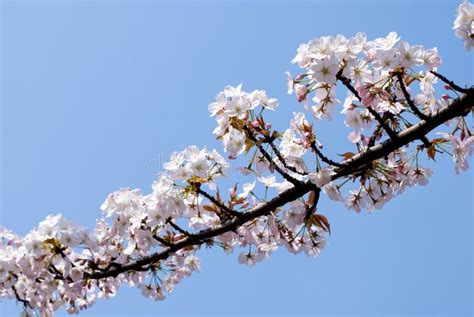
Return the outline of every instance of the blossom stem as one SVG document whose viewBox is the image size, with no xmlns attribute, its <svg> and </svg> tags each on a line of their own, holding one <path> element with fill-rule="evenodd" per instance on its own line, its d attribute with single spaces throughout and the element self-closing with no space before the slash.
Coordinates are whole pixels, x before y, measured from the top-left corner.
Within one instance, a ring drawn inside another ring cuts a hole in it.
<svg viewBox="0 0 474 317">
<path fill-rule="evenodd" d="M 399 82 L 402 91 L 406 101 L 408 104 L 410 108 L 420 119 L 425 120 L 429 118 L 430 117 L 426 115 L 419 110 L 414 103 L 409 93 L 406 88 L 402 75 L 400 72 L 395 73 L 395 74 Z"/>
<path fill-rule="evenodd" d="M 155 234 L 154 233 L 153 238 L 156 240 L 160 243 L 168 247 L 171 247 L 173 244 L 167 241 L 159 236 Z"/>
<path fill-rule="evenodd" d="M 310 145 L 311 149 L 315 152 L 320 159 L 327 164 L 339 167 L 342 167 L 343 165 L 343 164 L 336 162 L 331 159 L 330 159 L 323 154 L 317 147 L 315 143 L 315 141 L 312 141 Z"/>
<path fill-rule="evenodd" d="M 169 217 L 166 222 L 166 223 L 170 224 L 171 227 L 182 234 L 189 237 L 194 235 L 185 230 L 180 227 L 173 222 L 171 217 Z"/>
<path fill-rule="evenodd" d="M 378 122 L 392 139 L 396 138 L 396 132 L 391 129 L 380 115 L 380 114 L 370 107 L 366 107 L 370 113 Z M 343 68 L 342 67 L 336 75 L 336 79 L 342 82 L 344 86 L 346 86 L 355 96 L 359 101 L 360 102 L 362 102 L 362 99 L 360 95 L 355 88 L 351 83 L 351 80 L 346 77 L 342 74 L 343 70 Z"/>
<path fill-rule="evenodd" d="M 285 159 L 274 143 L 269 136 L 265 136 L 265 140 L 270 146 L 277 157 L 282 163 L 284 167 L 293 172 L 302 175 L 307 175 L 307 173 L 298 171 L 295 167 L 291 166 L 288 165 Z"/>
<path fill-rule="evenodd" d="M 260 151 L 267 161 L 271 164 L 274 169 L 288 181 L 295 185 L 299 184 L 301 182 L 292 176 L 290 175 L 286 172 L 279 166 L 275 162 L 270 155 L 257 140 L 254 135 L 250 128 L 246 125 L 245 124 L 244 128 L 246 132 L 247 136 L 255 145 Z"/>
</svg>

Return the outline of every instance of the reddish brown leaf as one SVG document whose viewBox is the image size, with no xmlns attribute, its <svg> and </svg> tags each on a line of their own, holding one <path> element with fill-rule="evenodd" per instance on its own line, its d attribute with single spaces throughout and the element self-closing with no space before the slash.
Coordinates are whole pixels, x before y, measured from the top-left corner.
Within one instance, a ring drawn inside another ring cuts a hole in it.
<svg viewBox="0 0 474 317">
<path fill-rule="evenodd" d="M 207 205 L 203 205 L 203 209 L 210 212 L 215 212 L 216 210 L 215 206 Z"/>
<path fill-rule="evenodd" d="M 338 156 L 344 157 L 345 160 L 347 160 L 351 158 L 356 154 L 352 152 L 346 152 L 342 154 L 338 154 Z"/>
<path fill-rule="evenodd" d="M 326 217 L 320 214 L 313 214 L 310 218 L 310 223 L 311 223 L 319 227 L 325 231 L 331 233 L 330 226 L 330 224 Z"/>
<path fill-rule="evenodd" d="M 315 191 L 311 191 L 308 198 L 307 202 L 308 206 L 311 206 L 314 202 L 316 195 Z"/>
<path fill-rule="evenodd" d="M 430 146 L 427 150 L 428 157 L 434 161 L 435 161 L 436 150 L 434 146 Z"/>
</svg>

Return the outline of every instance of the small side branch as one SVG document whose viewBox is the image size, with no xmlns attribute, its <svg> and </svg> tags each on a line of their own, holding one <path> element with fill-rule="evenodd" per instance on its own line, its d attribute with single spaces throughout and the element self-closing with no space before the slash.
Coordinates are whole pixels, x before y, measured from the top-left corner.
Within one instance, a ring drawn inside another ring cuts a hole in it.
<svg viewBox="0 0 474 317">
<path fill-rule="evenodd" d="M 343 69 L 344 68 L 341 68 L 336 75 L 336 79 L 342 82 L 344 86 L 350 90 L 361 103 L 362 99 L 356 89 L 352 86 L 351 81 L 351 80 L 346 77 L 342 75 Z"/>
<path fill-rule="evenodd" d="M 14 285 L 11 287 L 17 300 L 18 301 L 22 303 L 25 307 L 29 307 L 32 308 L 29 302 L 29 301 L 26 300 L 21 298 L 18 293 L 18 292 L 15 287 Z"/>
<path fill-rule="evenodd" d="M 166 222 L 166 223 L 170 224 L 171 227 L 182 234 L 186 236 L 193 236 L 192 234 L 185 230 L 180 227 L 173 222 L 171 217 L 169 217 Z"/>
<path fill-rule="evenodd" d="M 284 167 L 293 172 L 302 175 L 307 175 L 307 173 L 298 171 L 295 167 L 288 165 L 285 159 L 270 137 L 265 137 L 265 141 L 269 144 L 275 154 Z"/>
<path fill-rule="evenodd" d="M 343 166 L 343 164 L 336 162 L 331 159 L 330 159 L 323 154 L 317 147 L 314 141 L 310 144 L 311 148 L 317 155 L 321 160 L 327 164 L 339 167 Z"/>
<path fill-rule="evenodd" d="M 308 206 L 306 210 L 305 218 L 309 218 L 314 212 L 315 211 L 320 198 L 321 189 L 319 187 L 315 187 L 314 191 L 309 195 L 313 195 L 311 198 L 311 205 Z"/>
<path fill-rule="evenodd" d="M 468 93 L 469 89 L 470 88 L 465 88 L 461 87 L 450 80 L 446 77 L 441 74 L 440 74 L 435 71 L 430 71 L 430 73 L 431 73 L 440 79 L 451 87 L 455 90 L 462 93 Z"/>
<path fill-rule="evenodd" d="M 244 127 L 247 133 L 247 137 L 252 141 L 262 154 L 265 158 L 282 177 L 293 184 L 296 185 L 300 184 L 300 181 L 296 179 L 290 175 L 277 165 L 270 155 L 263 147 L 258 141 L 253 134 L 253 133 L 249 127 L 245 126 Z"/>
<path fill-rule="evenodd" d="M 153 237 L 155 240 L 164 245 L 168 247 L 172 247 L 173 245 L 173 244 L 167 241 L 159 236 L 155 234 L 154 233 Z"/>
<path fill-rule="evenodd" d="M 410 108 L 419 118 L 423 120 L 427 120 L 429 117 L 420 111 L 416 106 L 411 98 L 410 94 L 409 93 L 406 88 L 401 72 L 397 72 L 396 75 L 402 91 L 407 102 Z"/>
<path fill-rule="evenodd" d="M 234 217 L 240 217 L 241 215 L 240 213 L 230 208 L 221 202 L 217 200 L 217 199 L 201 189 L 202 188 L 197 188 L 196 192 L 204 196 L 221 210 L 226 213 Z"/>
<path fill-rule="evenodd" d="M 367 147 L 369 148 L 373 146 L 374 145 L 376 140 L 382 133 L 382 129 L 383 129 L 381 125 L 379 124 L 378 124 L 375 129 L 372 135 L 369 140 Z"/>
<path fill-rule="evenodd" d="M 367 107 L 368 110 L 377 121 L 382 128 L 386 131 L 390 138 L 394 139 L 397 137 L 397 133 L 391 129 L 382 117 L 373 108 L 369 107 Z M 346 86 L 355 96 L 359 101 L 360 102 L 362 102 L 362 99 L 357 91 L 351 83 L 351 80 L 346 77 L 342 75 L 343 69 L 342 67 L 336 75 L 336 79 L 342 82 L 344 86 Z"/>
<path fill-rule="evenodd" d="M 410 108 L 415 114 L 417 116 L 421 119 L 424 120 L 428 120 L 429 116 L 421 112 L 415 104 L 407 90 L 401 73 L 397 71 L 396 75 L 405 98 Z M 426 148 L 427 148 L 431 147 L 431 143 L 426 136 L 422 136 L 420 139 L 423 143 Z"/>
<path fill-rule="evenodd" d="M 380 115 L 380 114 L 370 107 L 367 107 L 368 110 L 376 120 L 379 124 L 387 133 L 391 139 L 396 139 L 397 137 L 397 133 L 392 129 L 390 127 Z"/>
</svg>

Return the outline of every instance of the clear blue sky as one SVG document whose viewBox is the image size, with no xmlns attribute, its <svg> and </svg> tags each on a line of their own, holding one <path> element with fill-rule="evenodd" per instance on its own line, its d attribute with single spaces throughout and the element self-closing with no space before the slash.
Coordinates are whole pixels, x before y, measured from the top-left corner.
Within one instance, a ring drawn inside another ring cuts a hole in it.
<svg viewBox="0 0 474 317">
<path fill-rule="evenodd" d="M 71 220 L 92 227 L 100 212 L 99 207 L 108 193 L 125 186 L 138 187 L 148 191 L 157 171 L 157 162 L 167 159 L 170 153 L 191 144 L 222 149 L 210 134 L 216 122 L 208 116 L 207 105 L 225 85 L 243 83 L 247 89 L 266 89 L 269 95 L 281 99 L 280 110 L 271 118 L 277 127 L 284 128 L 291 112 L 303 110 L 286 91 L 285 70 L 297 71 L 290 63 L 299 44 L 317 36 L 341 34 L 351 36 L 359 31 L 366 32 L 370 38 L 382 36 L 394 30 L 411 43 L 438 47 L 444 59 L 442 72 L 461 84 L 473 84 L 473 60 L 450 30 L 458 1 L 265 1 L 200 1 L 196 2 L 112 1 L 63 2 L 57 1 L 2 1 L 1 11 L 1 223 L 23 235 L 50 213 L 62 213 Z M 451 158 L 445 157 L 436 164 L 428 163 L 435 170 L 429 186 L 413 188 L 373 215 L 348 212 L 343 205 L 322 199 L 319 210 L 331 220 L 333 230 L 328 246 L 318 259 L 279 251 L 270 259 L 253 268 L 237 264 L 236 255 L 227 256 L 218 250 L 202 252 L 202 271 L 183 281 L 163 303 L 144 299 L 136 289 L 123 288 L 115 299 L 99 302 L 82 316 L 117 315 L 309 315 L 344 314 L 356 316 L 379 315 L 431 315 L 466 316 L 473 313 L 473 171 L 456 176 Z M 330 155 L 345 150 L 347 131 L 339 119 L 333 125 L 319 124 L 320 134 Z M 10 301 L 0 304 L 1 316 L 17 315 L 21 308 Z"/>
</svg>

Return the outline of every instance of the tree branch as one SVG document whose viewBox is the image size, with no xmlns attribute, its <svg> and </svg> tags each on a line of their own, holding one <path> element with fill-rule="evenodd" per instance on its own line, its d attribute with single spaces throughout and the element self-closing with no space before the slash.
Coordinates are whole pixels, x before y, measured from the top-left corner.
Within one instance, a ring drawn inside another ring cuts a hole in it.
<svg viewBox="0 0 474 317">
<path fill-rule="evenodd" d="M 86 275 L 90 279 L 100 279 L 108 277 L 115 277 L 122 273 L 129 271 L 140 270 L 145 266 L 165 259 L 175 252 L 183 248 L 202 243 L 204 240 L 216 237 L 224 233 L 235 230 L 246 223 L 254 219 L 268 214 L 280 207 L 303 196 L 314 189 L 314 184 L 309 181 L 299 183 L 270 200 L 255 207 L 242 214 L 242 216 L 226 223 L 211 229 L 202 230 L 195 234 L 183 238 L 161 252 L 157 252 L 127 264 L 118 266 L 113 269 L 103 272 L 97 272 Z M 467 115 L 474 104 L 474 88 L 469 88 L 466 94 L 456 99 L 448 106 L 439 110 L 428 119 L 420 121 L 419 123 L 398 133 L 396 139 L 389 139 L 366 150 L 345 161 L 343 166 L 336 168 L 332 180 L 346 176 L 350 174 L 355 170 L 371 162 L 382 158 L 393 152 L 393 151 L 414 141 L 446 122 L 456 117 Z"/>
</svg>

